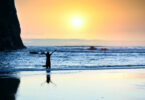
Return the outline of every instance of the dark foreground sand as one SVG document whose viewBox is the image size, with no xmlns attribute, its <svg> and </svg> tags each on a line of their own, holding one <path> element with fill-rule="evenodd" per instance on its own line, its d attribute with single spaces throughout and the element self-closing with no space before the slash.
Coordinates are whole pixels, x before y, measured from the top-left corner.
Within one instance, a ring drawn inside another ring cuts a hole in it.
<svg viewBox="0 0 145 100">
<path fill-rule="evenodd" d="M 18 74 L 20 82 L 15 96 L 17 100 L 145 100 L 145 69 L 130 69 L 126 70 L 105 70 L 85 71 L 57 71 L 51 72 L 51 74 L 44 72 L 21 72 Z"/>
</svg>

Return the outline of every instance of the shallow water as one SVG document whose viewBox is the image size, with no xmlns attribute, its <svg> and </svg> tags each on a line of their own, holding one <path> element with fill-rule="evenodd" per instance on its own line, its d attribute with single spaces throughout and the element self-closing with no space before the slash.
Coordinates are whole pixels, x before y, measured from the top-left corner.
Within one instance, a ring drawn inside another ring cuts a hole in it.
<svg viewBox="0 0 145 100">
<path fill-rule="evenodd" d="M 80 71 L 52 71 L 51 73 L 43 71 L 34 71 L 32 72 L 24 71 L 16 73 L 10 73 L 5 75 L 5 77 L 0 77 L 1 82 L 0 85 L 0 97 L 3 97 L 2 100 L 144 100 L 145 98 L 144 94 L 145 92 L 145 69 L 123 69 L 119 70 L 102 70 Z M 7 97 L 4 97 L 5 92 Z M 5 85 L 1 85 L 4 84 L 5 82 Z"/>
</svg>

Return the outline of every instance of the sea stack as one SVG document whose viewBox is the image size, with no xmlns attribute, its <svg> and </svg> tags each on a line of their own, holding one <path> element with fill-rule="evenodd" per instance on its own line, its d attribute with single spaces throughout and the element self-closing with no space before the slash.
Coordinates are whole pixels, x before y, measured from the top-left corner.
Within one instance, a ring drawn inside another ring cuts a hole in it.
<svg viewBox="0 0 145 100">
<path fill-rule="evenodd" d="M 20 36 L 21 30 L 19 22 L 17 15 L 17 10 L 16 12 L 15 4 L 14 0 L 1 0 L 0 3 L 0 50 L 8 50 L 21 49 L 26 47 L 24 46 Z"/>
</svg>

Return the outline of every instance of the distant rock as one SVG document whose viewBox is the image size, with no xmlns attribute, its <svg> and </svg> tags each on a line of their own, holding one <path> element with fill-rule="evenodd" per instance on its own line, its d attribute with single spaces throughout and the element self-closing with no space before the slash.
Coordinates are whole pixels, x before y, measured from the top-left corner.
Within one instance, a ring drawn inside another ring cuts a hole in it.
<svg viewBox="0 0 145 100">
<path fill-rule="evenodd" d="M 22 42 L 20 35 L 21 31 L 19 21 L 18 19 L 16 10 L 14 0 L 1 0 L 0 3 L 0 50 L 7 50 L 20 49 L 25 48 L 25 47 Z"/>
<path fill-rule="evenodd" d="M 109 49 L 105 48 L 101 48 L 102 51 L 107 51 Z"/>
<path fill-rule="evenodd" d="M 97 49 L 93 46 L 91 46 L 87 49 L 90 50 L 95 50 Z"/>
</svg>

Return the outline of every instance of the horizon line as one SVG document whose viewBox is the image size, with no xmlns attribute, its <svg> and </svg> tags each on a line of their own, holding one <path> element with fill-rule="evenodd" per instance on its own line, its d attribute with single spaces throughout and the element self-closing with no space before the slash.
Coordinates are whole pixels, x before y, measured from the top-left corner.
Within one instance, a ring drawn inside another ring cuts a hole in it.
<svg viewBox="0 0 145 100">
<path fill-rule="evenodd" d="M 127 42 L 145 42 L 145 40 L 140 40 L 142 41 L 136 40 L 108 40 L 94 39 L 74 39 L 76 38 L 69 39 L 63 38 L 65 39 L 53 38 L 21 38 L 24 40 L 79 40 L 92 41 L 109 41 L 116 42 L 114 41 Z"/>
</svg>

